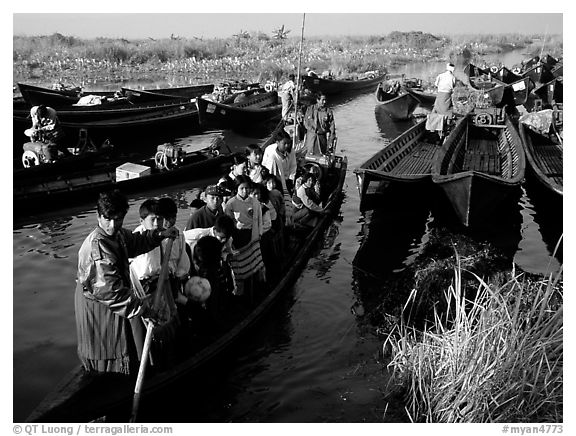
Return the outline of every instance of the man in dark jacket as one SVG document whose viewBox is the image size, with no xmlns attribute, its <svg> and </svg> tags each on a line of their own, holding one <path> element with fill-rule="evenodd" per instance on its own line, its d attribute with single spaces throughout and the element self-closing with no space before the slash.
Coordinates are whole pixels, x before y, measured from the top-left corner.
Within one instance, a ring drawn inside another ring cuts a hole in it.
<svg viewBox="0 0 576 436">
<path fill-rule="evenodd" d="M 128 209 L 128 201 L 124 195 L 117 190 L 100 194 L 97 205 L 98 225 L 84 241 L 79 251 L 77 281 L 75 297 L 75 307 L 78 342 L 78 355 L 85 369 L 91 372 L 108 372 L 129 374 L 137 371 L 138 365 L 137 348 L 143 344 L 136 344 L 130 320 L 139 316 L 153 314 L 146 301 L 136 296 L 131 285 L 128 259 L 147 252 L 156 247 L 167 237 L 175 238 L 178 232 L 172 228 L 149 230 L 142 233 L 135 233 L 122 227 L 123 221 Z"/>
</svg>

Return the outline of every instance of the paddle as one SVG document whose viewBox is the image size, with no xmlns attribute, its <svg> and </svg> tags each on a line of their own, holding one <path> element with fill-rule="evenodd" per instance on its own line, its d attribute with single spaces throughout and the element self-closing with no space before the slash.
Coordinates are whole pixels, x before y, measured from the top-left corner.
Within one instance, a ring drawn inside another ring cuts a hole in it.
<svg viewBox="0 0 576 436">
<path fill-rule="evenodd" d="M 131 414 L 129 422 L 132 423 L 136 422 L 136 419 L 139 407 L 141 392 L 148 360 L 150 348 L 152 342 L 154 326 L 153 322 L 149 321 L 147 325 L 147 330 L 142 353 L 142 357 L 140 362 L 138 374 L 135 387 Z M 165 284 L 168 278 L 168 266 L 173 243 L 174 239 L 169 239 L 164 255 L 164 259 L 163 259 L 157 287 L 154 297 L 152 308 L 158 308 L 162 297 L 165 292 Z"/>
</svg>

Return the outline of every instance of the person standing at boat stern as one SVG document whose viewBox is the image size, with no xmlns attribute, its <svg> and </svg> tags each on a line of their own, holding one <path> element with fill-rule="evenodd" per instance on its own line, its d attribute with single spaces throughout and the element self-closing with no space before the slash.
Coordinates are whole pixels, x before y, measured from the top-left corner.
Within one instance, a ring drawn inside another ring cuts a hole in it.
<svg viewBox="0 0 576 436">
<path fill-rule="evenodd" d="M 142 233 L 134 233 L 122 227 L 123 221 L 129 207 L 126 197 L 117 190 L 100 194 L 97 204 L 97 219 L 98 225 L 87 237 L 79 250 L 77 280 L 75 295 L 75 312 L 78 341 L 78 354 L 84 368 L 90 372 L 131 374 L 138 371 L 138 357 L 129 319 L 136 317 L 152 315 L 153 311 L 149 308 L 147 300 L 141 299 L 132 291 L 128 259 L 147 252 L 160 245 L 164 238 L 176 238 L 178 233 L 175 228 L 149 230 Z"/>
<path fill-rule="evenodd" d="M 332 110 L 326 107 L 326 96 L 320 93 L 316 104 L 309 106 L 304 117 L 304 126 L 306 129 L 305 147 L 308 154 L 317 155 L 323 155 L 329 152 L 336 138 L 334 116 Z"/>
<path fill-rule="evenodd" d="M 279 95 L 280 95 L 282 103 L 282 119 L 286 121 L 289 117 L 290 110 L 293 106 L 294 94 L 296 90 L 295 78 L 295 74 L 289 74 L 289 80 L 285 83 L 284 83 L 280 89 Z"/>
<path fill-rule="evenodd" d="M 453 105 L 452 100 L 452 94 L 456 83 L 456 79 L 454 75 L 455 65 L 449 62 L 446 67 L 446 71 L 438 75 L 435 82 L 435 86 L 437 87 L 437 95 L 434 104 L 433 111 L 442 115 L 452 115 L 452 109 Z"/>
</svg>

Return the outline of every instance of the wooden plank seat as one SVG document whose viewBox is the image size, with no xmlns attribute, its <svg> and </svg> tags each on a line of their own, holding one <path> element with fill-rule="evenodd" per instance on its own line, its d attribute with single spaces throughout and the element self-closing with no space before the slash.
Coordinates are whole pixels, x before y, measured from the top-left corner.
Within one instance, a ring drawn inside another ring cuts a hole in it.
<svg viewBox="0 0 576 436">
<path fill-rule="evenodd" d="M 392 174 L 429 174 L 431 170 L 434 161 L 434 157 L 437 149 L 436 145 L 425 143 L 420 143 L 411 149 L 411 153 L 399 161 L 397 165 L 388 171 Z"/>
</svg>

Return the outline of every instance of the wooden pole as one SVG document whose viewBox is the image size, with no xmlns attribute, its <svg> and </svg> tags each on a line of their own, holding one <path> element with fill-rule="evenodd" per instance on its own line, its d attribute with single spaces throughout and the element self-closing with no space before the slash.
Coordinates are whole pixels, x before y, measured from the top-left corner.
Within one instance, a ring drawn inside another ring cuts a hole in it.
<svg viewBox="0 0 576 436">
<path fill-rule="evenodd" d="M 297 129 L 298 102 L 301 74 L 301 62 L 303 43 L 304 34 L 305 18 L 305 12 L 302 19 L 301 38 L 300 42 L 298 64 L 297 69 L 296 84 L 296 88 L 294 104 L 295 110 L 294 119 L 294 123 L 293 142 L 292 149 L 295 150 L 296 143 Z"/>
<path fill-rule="evenodd" d="M 132 410 L 129 422 L 132 423 L 136 422 L 140 401 L 141 392 L 144 380 L 151 345 L 153 337 L 154 325 L 150 320 L 147 325 L 147 330 L 142 352 L 142 356 L 139 367 L 139 370 L 135 386 L 132 406 Z M 168 278 L 169 269 L 168 268 L 172 246 L 174 241 L 173 239 L 169 239 L 164 255 L 157 287 L 154 297 L 152 308 L 158 308 L 161 301 L 162 296 L 165 292 L 165 284 Z"/>
</svg>

